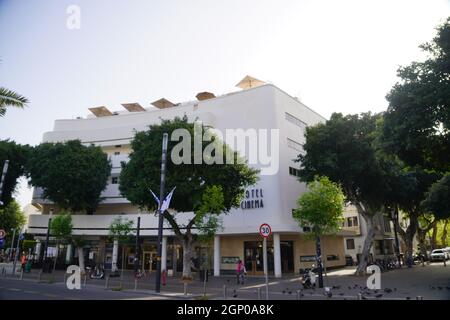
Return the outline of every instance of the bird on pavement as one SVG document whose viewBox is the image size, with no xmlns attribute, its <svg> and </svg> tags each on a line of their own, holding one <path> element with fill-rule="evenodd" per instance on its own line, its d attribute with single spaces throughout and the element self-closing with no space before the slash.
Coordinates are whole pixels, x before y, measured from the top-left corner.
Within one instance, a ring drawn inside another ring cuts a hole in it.
<svg viewBox="0 0 450 320">
<path fill-rule="evenodd" d="M 383 296 L 384 295 L 380 293 L 380 294 L 375 295 L 376 298 L 379 298 Z"/>
</svg>

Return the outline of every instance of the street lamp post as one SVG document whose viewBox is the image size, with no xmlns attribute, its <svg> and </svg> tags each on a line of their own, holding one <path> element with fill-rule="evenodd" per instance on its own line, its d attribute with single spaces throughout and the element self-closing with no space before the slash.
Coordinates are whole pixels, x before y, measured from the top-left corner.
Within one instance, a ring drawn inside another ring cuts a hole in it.
<svg viewBox="0 0 450 320">
<path fill-rule="evenodd" d="M 164 220 L 163 215 L 162 206 L 164 199 L 165 178 L 166 170 L 166 160 L 168 140 L 168 133 L 163 133 L 162 150 L 161 172 L 160 193 L 160 197 L 158 215 L 159 220 L 158 221 L 158 228 L 157 251 L 157 265 L 155 286 L 155 290 L 158 294 L 160 292 L 161 282 L 161 261 L 162 249 L 163 227 L 163 222 Z"/>
<path fill-rule="evenodd" d="M 50 231 L 51 223 L 53 212 L 53 208 L 50 210 L 48 222 L 46 237 L 44 252 L 42 267 L 42 271 L 45 272 L 45 267 L 47 262 L 47 258 L 49 241 Z"/>
<path fill-rule="evenodd" d="M 137 229 L 136 233 L 135 250 L 135 260 L 134 271 L 137 272 L 139 268 L 140 262 L 140 222 L 141 218 L 139 213 L 137 220 Z"/>
<path fill-rule="evenodd" d="M 397 209 L 393 209 L 395 210 L 391 211 L 391 217 L 393 221 L 394 228 L 395 244 L 395 249 L 398 261 L 399 268 L 401 268 L 401 264 L 400 249 L 398 235 L 397 231 L 398 215 L 398 211 Z"/>
<path fill-rule="evenodd" d="M 12 254 L 14 246 L 14 242 L 15 238 L 16 229 L 10 229 L 13 231 L 13 235 L 11 245 L 9 255 L 9 259 L 7 260 L 11 261 L 12 259 Z"/>
</svg>

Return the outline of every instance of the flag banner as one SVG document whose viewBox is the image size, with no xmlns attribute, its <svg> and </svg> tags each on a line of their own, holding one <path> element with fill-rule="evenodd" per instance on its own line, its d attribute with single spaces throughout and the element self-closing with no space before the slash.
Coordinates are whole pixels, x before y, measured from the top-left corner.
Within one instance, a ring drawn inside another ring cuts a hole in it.
<svg viewBox="0 0 450 320">
<path fill-rule="evenodd" d="M 158 198 L 150 188 L 150 191 L 152 194 L 154 198 L 157 203 L 157 204 L 159 208 L 159 202 L 160 202 Z"/>
<path fill-rule="evenodd" d="M 174 187 L 171 191 L 166 197 L 163 202 L 161 206 L 161 212 L 163 212 L 169 208 L 170 202 L 174 191 L 176 187 Z"/>
</svg>

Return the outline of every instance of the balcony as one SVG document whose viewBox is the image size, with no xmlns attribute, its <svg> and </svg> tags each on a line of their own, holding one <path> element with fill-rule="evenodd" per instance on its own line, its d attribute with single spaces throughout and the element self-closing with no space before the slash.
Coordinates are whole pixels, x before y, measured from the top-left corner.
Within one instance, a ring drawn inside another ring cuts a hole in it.
<svg viewBox="0 0 450 320">
<path fill-rule="evenodd" d="M 118 155 L 110 155 L 109 158 L 111 162 L 112 169 L 112 173 L 116 173 L 120 172 L 121 168 L 121 163 L 124 162 L 128 162 L 129 160 L 129 155 L 127 154 L 120 154 Z"/>
</svg>

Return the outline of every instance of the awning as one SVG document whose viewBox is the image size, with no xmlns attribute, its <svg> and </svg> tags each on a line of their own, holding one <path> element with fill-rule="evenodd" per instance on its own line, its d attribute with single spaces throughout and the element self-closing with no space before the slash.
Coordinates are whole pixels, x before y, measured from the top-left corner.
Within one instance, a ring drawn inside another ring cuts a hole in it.
<svg viewBox="0 0 450 320">
<path fill-rule="evenodd" d="M 213 93 L 209 92 L 201 92 L 197 94 L 196 97 L 199 101 L 215 98 L 215 95 Z"/>
<path fill-rule="evenodd" d="M 175 104 L 164 98 L 162 98 L 158 100 L 151 103 L 154 106 L 160 109 L 164 109 L 166 108 L 173 107 Z"/>
<path fill-rule="evenodd" d="M 236 86 L 237 87 L 244 89 L 245 89 L 256 87 L 265 84 L 265 82 L 255 78 L 248 75 L 242 79 Z"/>
<path fill-rule="evenodd" d="M 122 106 L 127 110 L 130 112 L 138 112 L 145 111 L 145 109 L 138 103 L 123 103 Z"/>
<path fill-rule="evenodd" d="M 100 107 L 87 108 L 97 117 L 111 116 L 114 114 L 104 106 L 100 106 Z"/>
</svg>

